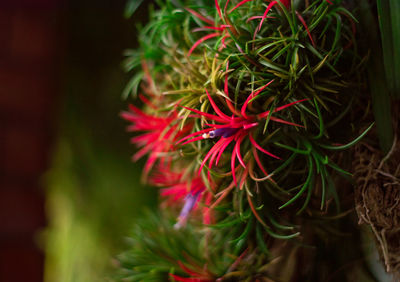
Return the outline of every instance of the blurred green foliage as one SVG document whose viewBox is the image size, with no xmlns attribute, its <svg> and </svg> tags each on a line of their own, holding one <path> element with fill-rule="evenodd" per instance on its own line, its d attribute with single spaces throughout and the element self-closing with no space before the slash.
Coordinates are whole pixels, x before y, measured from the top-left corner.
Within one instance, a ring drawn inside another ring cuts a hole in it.
<svg viewBox="0 0 400 282">
<path fill-rule="evenodd" d="M 389 151 L 392 145 L 394 136 L 392 125 L 391 103 L 390 92 L 393 84 L 390 80 L 389 72 L 385 73 L 385 67 L 388 72 L 388 68 L 384 65 L 390 56 L 390 51 L 388 47 L 384 47 L 388 44 L 385 32 L 379 32 L 378 20 L 374 14 L 374 7 L 369 1 L 362 1 L 360 4 L 360 13 L 361 26 L 363 37 L 363 45 L 370 50 L 370 57 L 367 70 L 372 101 L 372 107 L 377 127 L 377 132 L 381 149 L 385 154 Z M 381 45 L 380 38 L 383 40 Z"/>
<path fill-rule="evenodd" d="M 383 59 L 388 87 L 393 98 L 400 99 L 400 81 L 398 78 L 400 74 L 400 54 L 398 51 L 400 47 L 400 17 L 399 13 L 400 9 L 400 2 L 396 0 L 377 0 L 377 8 L 380 30 L 383 52 Z"/>
<path fill-rule="evenodd" d="M 122 52 L 125 47 L 136 45 L 133 23 L 123 19 L 124 1 L 105 1 L 81 1 L 69 0 L 68 12 L 64 15 L 67 44 L 62 73 L 63 97 L 60 101 L 60 108 L 57 125 L 58 135 L 53 158 L 52 167 L 47 176 L 47 212 L 49 225 L 45 233 L 46 243 L 46 258 L 45 281 L 60 281 L 71 282 L 104 280 L 112 266 L 112 259 L 123 247 L 124 239 L 143 207 L 155 205 L 157 196 L 155 189 L 143 186 L 140 182 L 142 164 L 131 164 L 130 155 L 135 150 L 129 143 L 129 136 L 125 131 L 126 124 L 119 116 L 119 112 L 127 107 L 127 102 L 121 99 L 122 88 L 126 83 L 126 78 L 120 65 L 122 60 Z M 137 20 L 141 20 L 140 15 L 148 15 L 139 8 Z"/>
</svg>

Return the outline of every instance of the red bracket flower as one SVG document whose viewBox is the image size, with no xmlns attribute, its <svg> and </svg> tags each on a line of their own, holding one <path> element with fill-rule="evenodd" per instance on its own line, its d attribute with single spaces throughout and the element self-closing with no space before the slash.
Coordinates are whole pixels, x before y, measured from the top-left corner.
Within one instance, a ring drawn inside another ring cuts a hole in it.
<svg viewBox="0 0 400 282">
<path fill-rule="evenodd" d="M 178 221 L 175 226 L 176 228 L 180 228 L 185 225 L 192 210 L 196 209 L 200 201 L 204 202 L 202 209 L 203 220 L 204 224 L 211 224 L 211 216 L 209 206 L 212 198 L 210 193 L 207 193 L 206 189 L 201 177 L 197 176 L 191 178 L 186 176 L 189 175 L 185 170 L 180 170 L 180 172 L 176 172 L 168 166 L 159 166 L 157 170 L 152 175 L 149 180 L 150 184 L 161 187 L 161 195 L 166 198 L 169 205 L 175 205 L 183 200 L 183 206 L 178 217 Z"/>
<path fill-rule="evenodd" d="M 273 116 L 272 114 L 283 110 L 291 106 L 304 101 L 308 99 L 300 100 L 278 107 L 274 110 L 251 115 L 246 112 L 247 107 L 251 101 L 273 82 L 273 79 L 269 82 L 250 94 L 239 111 L 233 107 L 232 103 L 226 98 L 227 105 L 231 112 L 232 116 L 227 115 L 221 111 L 206 89 L 206 93 L 209 101 L 216 114 L 206 113 L 192 108 L 184 107 L 184 108 L 202 116 L 209 120 L 214 121 L 214 123 L 205 124 L 208 128 L 190 134 L 178 141 L 183 145 L 200 140 L 208 139 L 219 138 L 206 155 L 203 160 L 199 170 L 200 173 L 204 166 L 208 160 L 209 169 L 218 164 L 223 153 L 230 144 L 235 143 L 231 155 L 231 166 L 232 176 L 235 184 L 237 184 L 236 176 L 235 172 L 236 168 L 236 158 L 242 167 L 246 169 L 246 165 L 241 154 L 240 149 L 241 145 L 245 138 L 248 138 L 253 147 L 262 152 L 274 158 L 279 159 L 279 157 L 261 147 L 256 141 L 252 133 L 253 129 L 258 126 L 261 119 L 268 119 L 279 123 L 297 126 L 302 126 Z M 260 167 L 267 176 L 267 172 L 263 168 L 255 150 L 253 150 L 254 157 Z M 227 94 L 227 81 L 225 81 L 225 91 Z"/>
<path fill-rule="evenodd" d="M 147 174 L 159 158 L 162 161 L 167 161 L 164 153 L 172 151 L 175 142 L 191 129 L 191 125 L 185 126 L 182 130 L 178 130 L 178 124 L 174 122 L 178 119 L 176 111 L 171 112 L 165 116 L 156 116 L 145 113 L 131 104 L 128 112 L 122 112 L 121 117 L 133 124 L 127 127 L 127 131 L 132 132 L 145 132 L 144 134 L 131 138 L 131 143 L 132 143 L 141 148 L 138 152 L 133 155 L 133 160 L 136 161 L 148 153 L 149 157 L 144 168 L 144 172 Z"/>
</svg>

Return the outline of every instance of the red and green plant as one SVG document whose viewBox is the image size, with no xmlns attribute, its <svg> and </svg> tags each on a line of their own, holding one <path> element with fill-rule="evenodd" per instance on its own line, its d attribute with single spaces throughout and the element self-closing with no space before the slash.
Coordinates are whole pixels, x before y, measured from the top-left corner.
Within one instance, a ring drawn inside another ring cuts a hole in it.
<svg viewBox="0 0 400 282">
<path fill-rule="evenodd" d="M 148 154 L 144 174 L 150 183 L 161 188 L 164 203 L 159 218 L 153 218 L 154 224 L 135 238 L 143 244 L 123 261 L 130 261 L 122 276 L 133 281 L 168 279 L 178 281 L 271 281 L 263 278 L 277 279 L 272 266 L 278 256 L 288 256 L 286 243 L 292 246 L 304 244 L 311 221 L 316 225 L 313 236 L 326 235 L 331 226 L 329 220 L 342 214 L 342 203 L 348 191 L 336 184 L 349 181 L 351 168 L 343 161 L 344 152 L 367 134 L 373 125 L 368 111 L 361 113 L 368 98 L 364 95 L 366 80 L 365 63 L 368 55 L 357 45 L 357 20 L 341 1 L 267 1 L 257 0 L 175 1 L 158 1 L 159 9 L 152 12 L 149 23 L 141 31 L 139 51 L 127 51 L 126 68 L 136 73 L 125 90 L 125 96 L 139 97 L 143 102 L 143 111 L 133 106 L 121 116 L 131 123 L 127 130 L 140 133 L 131 141 L 141 149 L 135 154 L 134 160 Z M 322 279 L 324 273 L 314 265 L 314 278 Z M 300 271 L 297 277 L 307 277 L 307 273 Z M 170 223 L 171 213 L 178 219 Z M 160 238 L 152 234 L 160 230 Z M 200 244 L 204 252 L 195 249 Z M 182 236 L 191 231 L 187 239 Z"/>
</svg>

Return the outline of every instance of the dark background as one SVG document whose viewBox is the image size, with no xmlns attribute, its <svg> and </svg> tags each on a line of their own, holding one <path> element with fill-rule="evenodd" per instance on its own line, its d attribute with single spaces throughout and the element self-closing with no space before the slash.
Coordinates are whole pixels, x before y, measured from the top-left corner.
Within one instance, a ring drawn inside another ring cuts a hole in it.
<svg viewBox="0 0 400 282">
<path fill-rule="evenodd" d="M 76 281 L 84 280 L 86 269 L 77 271 L 72 262 L 85 258 L 88 267 L 96 268 L 96 264 L 91 264 L 91 259 L 99 253 L 86 252 L 84 233 L 88 242 L 96 242 L 92 249 L 105 249 L 100 263 L 106 267 L 95 270 L 98 277 L 106 276 L 112 263 L 112 258 L 124 245 L 123 239 L 143 205 L 151 205 L 156 197 L 154 191 L 139 184 L 140 166 L 130 163 L 130 156 L 134 150 L 129 143 L 129 136 L 125 131 L 126 123 L 119 118 L 119 112 L 127 107 L 128 101 L 122 101 L 121 93 L 129 77 L 121 68 L 123 49 L 137 46 L 135 22 L 144 22 L 147 16 L 146 5 L 142 5 L 130 21 L 123 17 L 125 1 L 117 0 L 80 1 L 76 0 L 2 0 L 0 4 L 0 269 L 0 281 L 43 281 L 45 265 L 47 281 Z M 64 218 L 69 218 L 69 228 L 67 233 L 62 226 Z M 78 222 L 85 232 L 79 233 L 77 227 Z M 72 249 L 71 244 L 75 245 L 81 249 Z"/>
</svg>

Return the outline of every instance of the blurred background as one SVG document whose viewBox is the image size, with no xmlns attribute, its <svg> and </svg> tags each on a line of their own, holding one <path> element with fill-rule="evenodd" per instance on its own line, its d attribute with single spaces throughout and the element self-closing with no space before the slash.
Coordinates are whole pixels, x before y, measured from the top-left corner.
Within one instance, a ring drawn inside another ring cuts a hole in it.
<svg viewBox="0 0 400 282">
<path fill-rule="evenodd" d="M 0 5 L 0 242 L 0 281 L 10 282 L 17 281 L 103 281 L 112 275 L 113 258 L 124 248 L 124 237 L 133 225 L 135 217 L 139 216 L 145 207 L 154 206 L 157 198 L 156 191 L 139 183 L 142 163 L 131 163 L 130 158 L 135 148 L 129 144 L 129 134 L 125 132 L 126 123 L 119 116 L 120 111 L 126 109 L 129 102 L 122 99 L 121 94 L 129 76 L 122 71 L 123 49 L 137 47 L 136 24 L 146 22 L 148 1 L 137 10 L 132 19 L 124 19 L 125 0 L 99 0 L 95 1 L 63 0 L 1 0 Z"/>
</svg>

